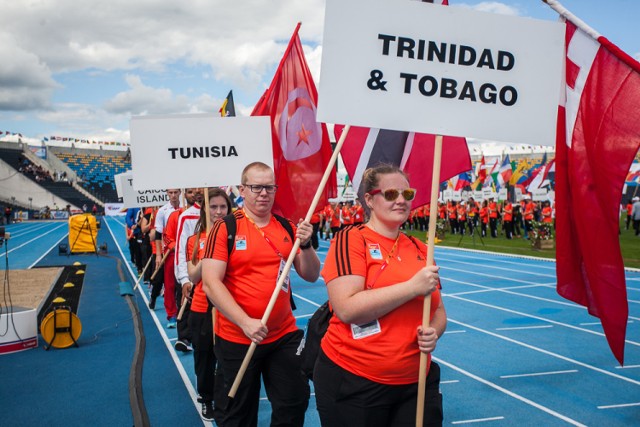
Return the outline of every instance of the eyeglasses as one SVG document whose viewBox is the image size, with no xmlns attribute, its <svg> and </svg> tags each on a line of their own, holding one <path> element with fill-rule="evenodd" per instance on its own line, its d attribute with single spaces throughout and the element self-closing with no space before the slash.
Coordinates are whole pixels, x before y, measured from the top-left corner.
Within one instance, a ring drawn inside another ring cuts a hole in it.
<svg viewBox="0 0 640 427">
<path fill-rule="evenodd" d="M 381 193 L 385 200 L 392 202 L 397 200 L 401 194 L 406 201 L 412 201 L 415 197 L 416 193 L 416 189 L 408 188 L 403 190 L 397 189 L 389 189 L 385 190 L 377 189 L 370 191 L 369 194 L 373 196 L 374 195 Z"/>
<path fill-rule="evenodd" d="M 244 186 L 249 188 L 251 192 L 256 193 L 261 193 L 264 189 L 268 194 L 272 194 L 275 193 L 278 187 L 277 185 L 256 185 L 244 184 Z"/>
</svg>

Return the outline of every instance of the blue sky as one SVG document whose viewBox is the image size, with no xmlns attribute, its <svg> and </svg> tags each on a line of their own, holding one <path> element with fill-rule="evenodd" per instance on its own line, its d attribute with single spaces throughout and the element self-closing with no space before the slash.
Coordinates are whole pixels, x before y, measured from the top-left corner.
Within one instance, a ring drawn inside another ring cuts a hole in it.
<svg viewBox="0 0 640 427">
<path fill-rule="evenodd" d="M 222 1 L 114 0 L 109 2 L 65 0 L 12 1 L 2 0 L 0 6 L 0 130 L 21 133 L 26 141 L 35 142 L 52 135 L 102 141 L 129 142 L 129 120 L 132 115 L 176 113 L 217 112 L 228 91 L 233 89 L 237 113 L 247 115 L 270 82 L 289 38 L 298 21 L 302 22 L 300 34 L 311 70 L 318 82 L 324 14 L 324 0 L 252 0 Z M 563 0 L 562 5 L 636 59 L 640 59 L 640 0 Z M 557 14 L 540 0 L 505 0 L 498 2 L 459 1 L 450 0 L 451 6 L 550 20 L 557 20 Z"/>
</svg>

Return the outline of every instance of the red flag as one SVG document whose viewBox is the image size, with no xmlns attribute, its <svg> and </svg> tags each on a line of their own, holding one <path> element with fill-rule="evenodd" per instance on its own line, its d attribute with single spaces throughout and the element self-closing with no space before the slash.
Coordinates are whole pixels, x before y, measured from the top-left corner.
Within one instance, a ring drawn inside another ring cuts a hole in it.
<svg viewBox="0 0 640 427">
<path fill-rule="evenodd" d="M 567 20 L 566 27 L 566 100 L 559 108 L 556 153 L 557 288 L 560 295 L 588 308 L 589 313 L 600 318 L 609 345 L 616 359 L 623 365 L 628 306 L 624 269 L 619 242 L 619 209 L 625 176 L 640 145 L 640 121 L 638 117 L 638 101 L 640 97 L 640 64 L 631 58 L 602 36 L 588 34 Z"/>
<path fill-rule="evenodd" d="M 364 170 L 381 163 L 393 164 L 402 168 L 409 176 L 411 186 L 418 190 L 412 205 L 414 208 L 430 203 L 430 199 L 433 158 L 435 142 L 435 135 L 357 127 L 351 126 L 341 151 L 342 158 L 347 172 L 352 179 L 354 189 L 358 190 Z M 465 138 L 444 136 L 441 162 L 440 183 L 445 181 L 454 176 L 471 169 L 471 162 Z M 335 131 L 336 140 L 340 137 L 344 126 L 336 124 Z"/>
<path fill-rule="evenodd" d="M 332 151 L 326 125 L 316 122 L 317 90 L 305 59 L 298 33 L 301 24 L 298 24 L 281 61 L 269 88 L 254 108 L 251 116 L 271 116 L 272 140 L 276 182 L 279 187 L 275 197 L 274 211 L 294 221 L 305 217 L 331 157 Z M 337 196 L 336 174 L 332 174 L 315 211 L 323 209 L 328 202 L 328 198 Z"/>
</svg>

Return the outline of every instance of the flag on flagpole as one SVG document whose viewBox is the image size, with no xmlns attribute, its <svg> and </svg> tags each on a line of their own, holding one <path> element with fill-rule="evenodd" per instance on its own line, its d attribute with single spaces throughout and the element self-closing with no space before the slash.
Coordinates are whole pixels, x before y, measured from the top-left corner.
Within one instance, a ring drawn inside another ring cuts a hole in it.
<svg viewBox="0 0 640 427">
<path fill-rule="evenodd" d="M 341 151 L 342 158 L 346 169 L 352 181 L 353 188 L 361 195 L 360 186 L 363 173 L 367 168 L 384 163 L 399 166 L 409 177 L 411 186 L 418 190 L 412 205 L 414 209 L 430 202 L 431 186 L 431 172 L 435 143 L 435 135 L 351 126 Z M 440 179 L 441 183 L 463 172 L 471 169 L 471 162 L 465 138 L 444 136 L 443 140 Z M 335 125 L 335 138 L 339 139 L 344 126 Z"/>
<path fill-rule="evenodd" d="M 332 154 L 329 136 L 325 124 L 316 122 L 317 90 L 306 61 L 298 33 L 301 23 L 298 23 L 269 88 L 254 108 L 251 116 L 270 116 L 271 120 L 272 140 L 276 183 L 279 187 L 275 197 L 274 211 L 294 221 L 305 217 L 321 181 Z M 328 198 L 337 197 L 336 174 L 331 174 L 315 211 L 321 210 L 328 202 Z"/>
<path fill-rule="evenodd" d="M 471 176 L 470 171 L 465 171 L 467 172 L 460 173 L 458 176 L 457 182 L 454 189 L 456 191 L 462 190 L 467 187 L 471 185 Z"/>
<path fill-rule="evenodd" d="M 625 176 L 640 146 L 640 121 L 638 117 L 638 101 L 640 97 L 640 64 L 603 37 L 574 17 L 560 6 L 557 10 L 566 18 L 566 71 L 565 98 L 559 107 L 556 155 L 557 290 L 560 295 L 588 308 L 589 313 L 600 318 L 609 345 L 616 359 L 623 365 L 628 308 L 624 268 L 619 241 L 619 211 Z"/>
<path fill-rule="evenodd" d="M 225 99 L 219 111 L 222 117 L 236 117 L 235 108 L 233 97 L 232 90 L 230 90 L 229 93 Z"/>
<path fill-rule="evenodd" d="M 500 167 L 498 180 L 501 186 L 504 186 L 509 183 L 513 172 L 510 159 L 508 153 L 504 159 Z"/>
</svg>

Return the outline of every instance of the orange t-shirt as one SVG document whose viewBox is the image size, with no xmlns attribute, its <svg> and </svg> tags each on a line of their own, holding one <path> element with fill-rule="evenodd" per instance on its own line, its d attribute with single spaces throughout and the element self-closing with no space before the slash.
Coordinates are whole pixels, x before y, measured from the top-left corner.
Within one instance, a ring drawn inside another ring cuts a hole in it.
<svg viewBox="0 0 640 427">
<path fill-rule="evenodd" d="M 335 363 L 347 371 L 378 383 L 387 384 L 410 384 L 418 382 L 420 352 L 417 343 L 417 327 L 422 323 L 423 297 L 417 297 L 379 318 L 380 332 L 358 339 L 353 338 L 351 326 L 340 321 L 336 315 L 332 317 L 326 334 L 321 342 L 322 351 Z M 364 277 L 367 286 L 373 285 L 374 289 L 392 285 L 410 279 L 417 271 L 426 266 L 426 245 L 416 241 L 417 245 L 406 235 L 401 234 L 394 255 L 385 268 L 381 269 L 396 240 L 385 237 L 362 225 L 341 230 L 332 242 L 321 274 L 327 283 L 341 276 L 354 275 Z M 430 313 L 432 318 L 441 300 L 440 291 L 432 293 Z"/>
<path fill-rule="evenodd" d="M 512 221 L 513 215 L 512 216 L 513 208 L 513 207 L 511 203 L 507 203 L 504 208 L 503 213 L 504 214 L 503 219 L 507 222 Z"/>
<path fill-rule="evenodd" d="M 205 293 L 202 287 L 202 281 L 199 281 L 195 286 L 191 306 L 191 311 L 201 313 L 206 313 L 208 309 L 208 301 Z M 191 261 L 195 242 L 197 238 L 199 247 L 196 259 L 201 260 L 203 256 L 206 239 L 206 232 L 203 232 L 198 235 L 196 233 L 188 238 L 186 246 L 186 254 L 189 261 Z"/>
<path fill-rule="evenodd" d="M 262 319 L 276 285 L 281 261 L 286 262 L 294 243 L 282 225 L 272 216 L 270 223 L 260 229 L 246 217 L 243 210 L 234 211 L 237 227 L 234 248 L 229 257 L 227 245 L 228 232 L 224 221 L 219 220 L 214 225 L 206 241 L 204 257 L 227 262 L 226 272 L 223 282 L 236 302 L 249 317 Z M 289 290 L 283 286 L 267 322 L 268 334 L 263 343 L 269 343 L 277 340 L 286 334 L 297 330 L 296 322 L 291 309 Z M 240 328 L 218 311 L 216 319 L 215 334 L 226 340 L 247 345 L 251 343 Z M 259 230 L 261 230 L 282 255 L 278 255 Z M 296 228 L 291 221 L 290 223 L 295 236 Z"/>
<path fill-rule="evenodd" d="M 552 223 L 553 222 L 552 213 L 552 208 L 550 207 L 544 207 L 541 212 L 542 216 L 542 222 L 548 223 Z"/>
</svg>

